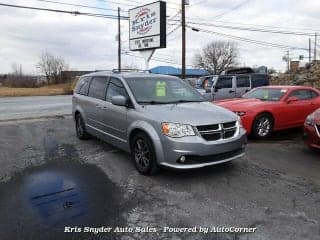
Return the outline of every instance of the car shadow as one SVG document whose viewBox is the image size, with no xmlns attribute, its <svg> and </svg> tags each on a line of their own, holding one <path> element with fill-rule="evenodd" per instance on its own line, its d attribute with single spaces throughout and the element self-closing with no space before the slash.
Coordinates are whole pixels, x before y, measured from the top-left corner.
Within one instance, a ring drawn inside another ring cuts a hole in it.
<svg viewBox="0 0 320 240">
<path fill-rule="evenodd" d="M 268 138 L 261 140 L 257 139 L 252 136 L 248 136 L 249 144 L 250 142 L 259 143 L 274 143 L 278 142 L 287 141 L 301 142 L 303 141 L 302 136 L 303 138 L 303 128 L 301 127 L 297 127 L 299 128 L 295 128 L 277 131 L 272 133 Z"/>
</svg>

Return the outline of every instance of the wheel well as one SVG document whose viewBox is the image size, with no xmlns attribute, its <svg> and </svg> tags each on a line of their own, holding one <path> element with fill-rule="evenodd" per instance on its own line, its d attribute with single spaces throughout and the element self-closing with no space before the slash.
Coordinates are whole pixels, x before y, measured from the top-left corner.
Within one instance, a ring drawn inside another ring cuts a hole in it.
<svg viewBox="0 0 320 240">
<path fill-rule="evenodd" d="M 136 128 L 137 129 L 132 130 L 129 137 L 129 143 L 131 147 L 131 143 L 134 136 L 139 133 L 143 133 L 147 135 L 148 136 L 149 136 L 146 132 L 140 129 Z"/>
<path fill-rule="evenodd" d="M 275 120 L 273 114 L 271 112 L 265 111 L 266 112 L 261 112 L 258 114 L 256 116 L 254 120 L 255 121 L 257 117 L 263 114 L 269 115 L 271 117 L 273 126 L 274 128 Z"/>
<path fill-rule="evenodd" d="M 130 145 L 128 146 L 131 146 L 131 143 L 133 138 L 136 134 L 141 133 L 145 134 L 149 139 L 153 145 L 154 147 L 154 142 L 152 138 L 149 133 L 142 129 L 138 128 L 137 128 L 133 130 L 132 130 L 129 137 L 129 143 Z"/>
<path fill-rule="evenodd" d="M 80 113 L 77 109 L 77 112 L 76 110 L 74 116 L 76 116 L 80 114 Z"/>
</svg>

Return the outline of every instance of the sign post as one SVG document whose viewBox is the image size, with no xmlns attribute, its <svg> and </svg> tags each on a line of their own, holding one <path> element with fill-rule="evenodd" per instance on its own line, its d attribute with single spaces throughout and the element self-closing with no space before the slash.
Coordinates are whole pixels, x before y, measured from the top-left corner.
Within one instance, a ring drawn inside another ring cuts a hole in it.
<svg viewBox="0 0 320 240">
<path fill-rule="evenodd" d="M 153 3 L 142 6 L 129 10 L 129 46 L 131 51 L 140 51 L 146 62 L 146 70 L 150 69 L 149 68 L 149 62 L 152 56 L 157 48 L 166 48 L 166 2 L 160 1 Z"/>
</svg>

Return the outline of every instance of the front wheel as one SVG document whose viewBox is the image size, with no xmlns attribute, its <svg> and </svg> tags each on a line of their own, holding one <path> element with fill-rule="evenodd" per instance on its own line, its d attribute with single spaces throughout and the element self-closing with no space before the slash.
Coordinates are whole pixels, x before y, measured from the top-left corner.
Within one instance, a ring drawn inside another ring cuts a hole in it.
<svg viewBox="0 0 320 240">
<path fill-rule="evenodd" d="M 270 114 L 264 113 L 259 115 L 258 115 L 254 121 L 253 126 L 252 132 L 254 136 L 255 137 L 259 139 L 264 139 L 270 136 L 273 130 L 273 119 Z"/>
<path fill-rule="evenodd" d="M 85 140 L 89 138 L 89 135 L 86 130 L 85 123 L 81 115 L 82 114 L 76 114 L 75 119 L 75 124 L 77 137 L 82 140 Z"/>
<path fill-rule="evenodd" d="M 141 174 L 146 175 L 150 175 L 155 174 L 158 170 L 158 166 L 157 164 L 155 152 L 153 144 L 149 137 L 146 134 L 142 133 L 137 133 L 133 138 L 131 142 L 131 156 L 136 168 Z"/>
</svg>

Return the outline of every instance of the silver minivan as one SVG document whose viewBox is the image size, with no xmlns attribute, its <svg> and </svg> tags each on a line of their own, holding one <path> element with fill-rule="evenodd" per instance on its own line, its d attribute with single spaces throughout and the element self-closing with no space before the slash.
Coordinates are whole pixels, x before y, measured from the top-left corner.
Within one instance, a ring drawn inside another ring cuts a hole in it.
<svg viewBox="0 0 320 240">
<path fill-rule="evenodd" d="M 194 89 L 179 78 L 162 75 L 157 75 L 141 73 L 122 73 L 97 72 L 80 77 L 76 86 L 73 97 L 73 115 L 75 122 L 77 136 L 81 139 L 86 139 L 91 135 L 99 138 L 131 154 L 132 159 L 138 171 L 143 174 L 151 174 L 156 172 L 160 166 L 177 169 L 193 169 L 227 162 L 244 156 L 246 143 L 246 133 L 238 116 L 232 112 L 208 102 Z"/>
</svg>

